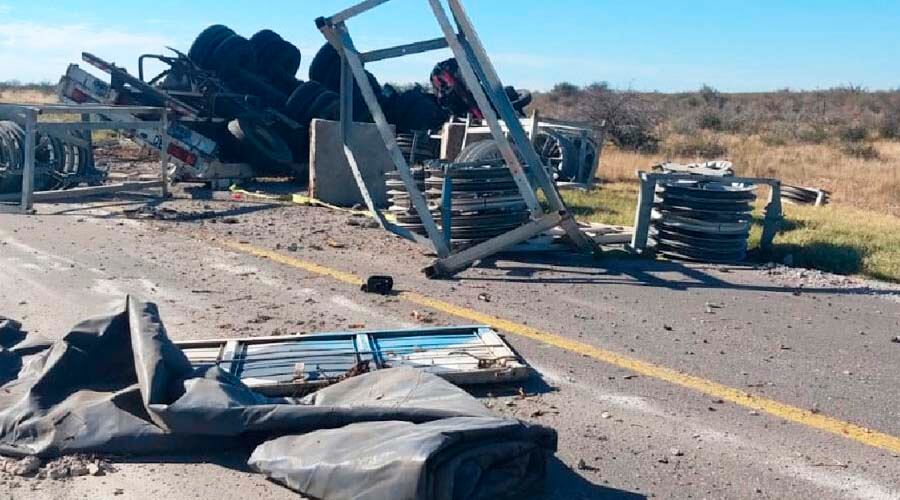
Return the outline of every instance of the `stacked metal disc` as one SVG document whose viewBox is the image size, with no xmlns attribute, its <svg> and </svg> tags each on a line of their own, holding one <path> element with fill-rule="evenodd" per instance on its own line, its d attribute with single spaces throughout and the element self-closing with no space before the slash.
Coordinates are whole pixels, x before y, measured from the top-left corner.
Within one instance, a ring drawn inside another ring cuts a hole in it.
<svg viewBox="0 0 900 500">
<path fill-rule="evenodd" d="M 469 166 L 453 169 L 451 175 L 452 194 L 451 199 L 451 245 L 457 248 L 470 246 L 512 230 L 529 220 L 529 212 L 508 168 L 502 164 L 495 163 L 481 166 Z M 438 225 L 442 227 L 443 201 L 443 189 L 448 163 L 432 162 L 426 170 L 427 174 L 425 181 L 427 198 L 433 215 Z"/>
<path fill-rule="evenodd" d="M 388 212 L 394 216 L 397 225 L 419 234 L 426 234 L 420 218 L 413 207 L 409 193 L 398 171 L 393 171 L 385 174 L 388 200 L 389 204 Z M 425 181 L 426 175 L 424 167 L 418 166 L 410 169 L 418 189 L 424 195 L 426 188 Z"/>
<path fill-rule="evenodd" d="M 736 262 L 746 258 L 748 237 L 751 225 L 752 204 L 756 198 L 756 186 L 718 181 L 700 181 L 683 178 L 678 180 L 662 181 L 658 184 L 651 221 L 651 236 L 658 252 L 673 258 L 709 262 Z"/>
<path fill-rule="evenodd" d="M 80 182 L 97 180 L 102 176 L 102 172 L 95 170 L 90 162 L 90 151 L 86 148 L 74 145 L 57 138 L 37 133 L 35 147 L 35 190 L 64 189 Z M 0 191 L 21 191 L 21 181 L 24 170 L 25 156 L 25 132 L 19 124 L 11 121 L 0 121 Z"/>
<path fill-rule="evenodd" d="M 805 187 L 781 184 L 781 200 L 795 204 L 816 205 L 826 205 L 830 200 L 830 192 L 814 188 Z"/>
<path fill-rule="evenodd" d="M 427 161 L 434 160 L 439 156 L 435 142 L 426 133 L 418 133 L 418 137 L 410 133 L 401 133 L 396 136 L 397 143 L 404 156 L 410 164 L 422 164 Z"/>
</svg>

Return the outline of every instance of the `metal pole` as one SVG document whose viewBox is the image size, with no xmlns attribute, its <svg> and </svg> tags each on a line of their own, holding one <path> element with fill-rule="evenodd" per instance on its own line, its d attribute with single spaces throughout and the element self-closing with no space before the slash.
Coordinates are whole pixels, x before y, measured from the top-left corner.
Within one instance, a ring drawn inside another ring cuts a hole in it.
<svg viewBox="0 0 900 500">
<path fill-rule="evenodd" d="M 634 230 L 629 250 L 638 254 L 643 253 L 646 249 L 649 232 L 650 220 L 656 184 L 656 177 L 651 174 L 647 174 L 643 172 L 638 172 L 640 186 L 638 202 L 635 215 Z"/>
<path fill-rule="evenodd" d="M 168 150 L 170 141 L 168 131 L 168 109 L 163 107 L 160 123 L 159 133 L 162 140 L 160 155 L 160 179 L 162 183 L 160 187 L 160 196 L 165 199 L 169 196 L 168 185 L 168 169 L 169 155 Z"/>
<path fill-rule="evenodd" d="M 482 86 L 470 59 L 469 54 L 463 46 L 446 13 L 440 0 L 429 0 L 433 13 L 450 45 L 459 66 L 460 70 L 469 90 L 472 94 L 488 125 L 503 157 L 506 161 L 515 182 L 534 217 L 539 217 L 543 214 L 543 210 L 519 160 L 502 127 L 491 103 Z M 540 160 L 536 165 L 540 169 Z"/>
<path fill-rule="evenodd" d="M 25 133 L 24 156 L 24 168 L 22 180 L 22 188 L 21 209 L 23 213 L 29 213 L 33 208 L 33 200 L 35 168 L 36 130 L 37 114 L 37 110 L 28 107 L 25 111 Z"/>
<path fill-rule="evenodd" d="M 424 198 L 417 188 L 409 167 L 398 146 L 392 129 L 388 122 L 371 86 L 362 63 L 350 37 L 344 26 L 320 25 L 320 29 L 329 41 L 337 50 L 341 51 L 351 71 L 391 157 L 409 193 L 411 201 L 424 225 L 427 235 L 439 257 L 446 257 L 450 253 L 443 240 L 443 236 L 437 227 Z M 363 181 L 359 186 L 360 190 L 365 196 L 367 189 Z M 345 152 L 349 151 L 345 146 Z"/>
</svg>

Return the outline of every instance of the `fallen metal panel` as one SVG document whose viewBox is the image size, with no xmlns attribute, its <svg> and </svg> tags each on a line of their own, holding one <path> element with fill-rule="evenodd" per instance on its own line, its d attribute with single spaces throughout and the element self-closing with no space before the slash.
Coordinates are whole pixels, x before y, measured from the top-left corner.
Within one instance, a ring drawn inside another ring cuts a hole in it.
<svg viewBox="0 0 900 500">
<path fill-rule="evenodd" d="M 272 396 L 304 394 L 360 371 L 409 366 L 431 372 L 459 385 L 485 384 L 523 380 L 529 376 L 530 370 L 498 334 L 487 326 L 460 326 L 393 330 L 376 330 L 235 339 L 217 339 L 177 342 L 195 367 L 200 368 L 216 364 L 240 378 L 243 383 L 257 391 Z"/>
</svg>

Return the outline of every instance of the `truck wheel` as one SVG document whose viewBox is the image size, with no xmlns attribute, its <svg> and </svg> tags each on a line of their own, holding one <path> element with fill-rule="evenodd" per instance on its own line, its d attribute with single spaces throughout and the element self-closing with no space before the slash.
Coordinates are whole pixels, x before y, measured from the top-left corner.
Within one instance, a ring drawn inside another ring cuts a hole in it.
<svg viewBox="0 0 900 500">
<path fill-rule="evenodd" d="M 210 69 L 211 57 L 214 50 L 228 37 L 235 35 L 235 32 L 226 26 L 222 25 L 213 25 L 208 27 L 199 34 L 189 49 L 188 56 L 194 63 L 203 68 Z"/>
<path fill-rule="evenodd" d="M 247 71 L 254 72 L 256 68 L 256 61 L 253 47 L 247 39 L 238 35 L 232 35 L 224 40 L 213 50 L 211 58 L 211 69 L 222 72 L 226 72 L 232 69 L 243 69 Z"/>
<path fill-rule="evenodd" d="M 238 140 L 245 150 L 245 157 L 249 159 L 252 164 L 265 172 L 280 172 L 286 164 L 291 163 L 293 156 L 289 147 L 282 138 L 269 128 L 245 119 L 239 119 L 229 122 L 228 127 L 229 132 Z"/>
</svg>

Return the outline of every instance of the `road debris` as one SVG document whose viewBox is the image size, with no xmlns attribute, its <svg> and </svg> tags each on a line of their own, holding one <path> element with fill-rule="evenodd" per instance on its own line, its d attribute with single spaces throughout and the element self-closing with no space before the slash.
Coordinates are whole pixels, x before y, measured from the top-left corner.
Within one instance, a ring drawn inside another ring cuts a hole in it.
<svg viewBox="0 0 900 500">
<path fill-rule="evenodd" d="M 254 392 L 215 363 L 199 370 L 190 364 L 183 351 L 168 339 L 156 306 L 128 297 L 115 313 L 81 323 L 57 342 L 30 344 L 20 351 L 15 345 L 0 360 L 0 372 L 13 374 L 13 380 L 0 384 L 0 449 L 50 456 L 63 455 L 44 464 L 32 456 L 12 463 L 13 473 L 57 479 L 100 473 L 104 467 L 78 457 L 85 453 L 155 455 L 229 446 L 255 447 L 248 463 L 251 468 L 307 496 L 319 498 L 357 498 L 375 493 L 378 498 L 432 499 L 471 496 L 486 498 L 514 497 L 536 484 L 545 474 L 547 456 L 556 449 L 556 433 L 550 428 L 493 415 L 479 400 L 437 376 L 412 367 L 392 368 L 368 372 L 362 363 L 340 380 L 301 399 L 270 398 Z M 60 425 L 59 414 L 69 415 L 73 422 L 104 422 L 104 426 Z M 135 390 L 135 404 L 121 405 L 120 396 L 125 390 Z M 507 480 L 499 482 L 477 480 L 502 473 Z M 421 483 L 441 485 L 437 491 L 422 491 Z M 447 484 L 437 478 L 456 478 Z M 21 366 L 38 367 L 21 371 Z M 369 473 L 375 466 L 381 473 Z"/>
<path fill-rule="evenodd" d="M 393 290 L 394 281 L 392 276 L 382 275 L 373 275 L 368 278 L 365 283 L 361 285 L 361 291 L 368 293 L 384 295 L 390 295 Z"/>
</svg>

